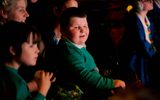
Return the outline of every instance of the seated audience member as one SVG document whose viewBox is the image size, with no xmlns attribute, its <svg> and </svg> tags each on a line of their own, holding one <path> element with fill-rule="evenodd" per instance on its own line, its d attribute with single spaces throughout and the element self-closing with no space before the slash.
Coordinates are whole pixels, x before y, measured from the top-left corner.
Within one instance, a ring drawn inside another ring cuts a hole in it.
<svg viewBox="0 0 160 100">
<path fill-rule="evenodd" d="M 0 21 L 1 25 L 2 25 L 8 21 L 12 20 L 20 22 L 25 22 L 27 17 L 29 17 L 29 15 L 27 11 L 26 12 L 27 4 L 27 0 L 1 0 L 0 3 L 0 19 L 1 17 Z"/>
<path fill-rule="evenodd" d="M 0 3 L 0 27 L 4 25 L 2 24 L 4 24 L 9 21 L 14 21 L 21 22 L 25 23 L 27 18 L 29 17 L 29 15 L 26 9 L 27 9 L 27 0 L 1 0 Z M 30 83 L 28 84 L 30 91 L 31 91 L 35 90 L 32 88 L 36 88 L 33 86 L 36 86 L 35 82 L 30 80 L 30 78 L 34 78 L 30 75 L 34 75 L 32 73 L 36 72 L 34 70 L 36 69 L 32 68 L 29 68 L 25 66 L 21 67 L 20 66 L 19 72 L 22 77 Z M 42 40 L 40 43 L 41 45 L 39 54 L 40 53 L 43 51 L 44 47 Z M 41 58 L 41 55 L 38 57 Z M 21 71 L 22 69 L 22 73 Z M 29 75 L 28 73 L 29 71 Z"/>
<path fill-rule="evenodd" d="M 67 92 L 65 91 L 70 91 L 73 89 L 74 85 L 79 87 L 82 91 L 77 93 L 76 91 L 75 96 L 71 91 L 72 95 L 70 98 L 72 99 L 77 96 L 78 98 L 81 94 L 79 93 L 83 92 L 83 95 L 81 99 L 83 100 L 87 99 L 88 100 L 92 99 L 96 100 L 101 100 L 102 97 L 103 99 L 104 94 L 107 96 L 110 90 L 117 88 L 125 88 L 125 82 L 121 80 L 117 79 L 112 79 L 105 77 L 104 77 L 100 74 L 97 66 L 91 54 L 87 51 L 85 43 L 89 35 L 89 31 L 87 19 L 87 15 L 80 9 L 75 7 L 71 7 L 71 8 L 66 9 L 62 14 L 60 18 L 60 28 L 62 35 L 62 36 L 58 44 L 57 50 L 59 55 L 57 58 L 57 67 L 58 65 L 57 70 L 58 70 L 56 74 L 57 76 L 57 82 L 56 86 L 60 88 L 56 88 L 58 92 L 54 95 L 56 99 L 60 99 L 59 97 L 63 95 L 61 94 L 65 94 L 66 98 L 70 96 L 66 94 L 71 92 Z"/>
<path fill-rule="evenodd" d="M 24 23 L 19 22 L 15 21 L 10 21 L 3 25 L 2 29 L 3 37 L 3 44 L 1 40 L 1 48 L 2 48 L 1 52 L 2 54 L 0 55 L 2 62 L 0 69 L 0 99 L 3 100 L 32 100 L 44 100 L 46 96 L 52 82 L 53 73 L 46 72 L 42 70 L 36 72 L 35 77 L 35 82 L 36 80 L 38 86 L 37 93 L 33 96 L 31 95 L 26 82 L 25 81 L 18 73 L 18 69 L 20 68 L 21 64 L 25 64 L 27 66 L 35 66 L 38 56 L 39 50 L 38 46 L 41 38 L 40 34 L 33 28 Z"/>
<path fill-rule="evenodd" d="M 155 87 L 155 89 L 159 87 L 158 80 L 160 80 L 156 78 L 156 76 L 159 72 L 158 69 L 160 64 L 159 61 L 160 58 L 159 51 L 160 44 L 158 35 L 155 33 L 155 29 L 154 24 L 152 19 L 147 15 L 149 11 L 153 10 L 153 1 L 151 0 L 133 0 L 133 8 L 129 13 L 126 18 L 125 27 L 126 25 L 126 30 L 124 34 L 123 40 L 121 44 L 121 48 L 122 46 L 120 53 L 122 58 L 121 59 L 121 65 L 126 67 L 130 69 L 133 74 L 133 81 L 137 81 L 141 82 L 142 85 L 147 88 L 154 87 Z"/>
</svg>

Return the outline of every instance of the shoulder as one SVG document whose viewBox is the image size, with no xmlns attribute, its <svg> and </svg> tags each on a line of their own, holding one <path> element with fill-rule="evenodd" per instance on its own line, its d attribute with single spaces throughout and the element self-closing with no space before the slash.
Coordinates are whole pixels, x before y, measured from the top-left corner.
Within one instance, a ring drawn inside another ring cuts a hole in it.
<svg viewBox="0 0 160 100">
<path fill-rule="evenodd" d="M 81 50 L 77 47 L 72 42 L 66 39 L 61 39 L 58 45 L 58 48 L 60 48 L 63 49 L 63 51 L 67 52 L 66 51 L 71 51 L 74 52 L 74 51 L 79 52 Z M 66 50 L 66 51 L 65 50 Z"/>
<path fill-rule="evenodd" d="M 58 51 L 59 53 L 63 58 L 65 55 L 65 59 L 67 56 L 67 59 L 75 59 L 75 58 L 80 60 L 83 56 L 83 54 L 82 50 L 71 43 L 70 41 L 61 39 L 58 45 Z"/>
<path fill-rule="evenodd" d="M 12 78 L 11 76 L 10 78 L 10 72 L 4 68 L 0 68 L 0 88 L 3 89 L 1 88 L 6 89 L 12 89 L 10 88 L 14 86 L 14 84 L 12 80 L 11 82 Z"/>
</svg>

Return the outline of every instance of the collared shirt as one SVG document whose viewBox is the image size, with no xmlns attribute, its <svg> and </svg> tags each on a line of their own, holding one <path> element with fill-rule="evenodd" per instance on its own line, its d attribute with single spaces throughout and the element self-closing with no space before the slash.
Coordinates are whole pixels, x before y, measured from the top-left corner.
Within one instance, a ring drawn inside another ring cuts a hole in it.
<svg viewBox="0 0 160 100">
<path fill-rule="evenodd" d="M 76 44 L 72 42 L 71 41 L 72 44 L 81 49 L 82 48 L 86 48 L 86 45 L 85 44 L 81 45 Z"/>
<path fill-rule="evenodd" d="M 145 36 L 146 39 L 150 44 L 151 42 L 149 38 L 148 28 L 145 23 L 144 19 L 138 14 L 137 15 L 141 22 L 144 28 Z M 150 26 L 150 23 L 147 16 L 146 15 L 146 19 L 149 26 Z"/>
</svg>

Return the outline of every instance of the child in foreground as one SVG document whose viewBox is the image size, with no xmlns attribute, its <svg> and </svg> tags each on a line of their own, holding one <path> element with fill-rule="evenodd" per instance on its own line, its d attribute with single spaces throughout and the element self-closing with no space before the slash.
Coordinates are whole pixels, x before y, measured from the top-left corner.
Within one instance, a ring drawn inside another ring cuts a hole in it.
<svg viewBox="0 0 160 100">
<path fill-rule="evenodd" d="M 46 96 L 51 84 L 53 81 L 52 76 L 53 78 L 53 73 L 42 71 L 44 70 L 37 71 L 35 74 L 35 81 L 36 81 L 38 85 L 38 89 L 36 94 L 33 97 L 29 91 L 27 84 L 23 78 L 18 74 L 18 70 L 22 64 L 24 64 L 28 66 L 32 66 L 36 65 L 36 62 L 38 57 L 39 51 L 38 44 L 41 39 L 40 34 L 33 28 L 24 23 L 14 21 L 10 21 L 4 25 L 2 29 L 3 39 L 3 44 L 1 40 L 1 48 L 2 48 L 0 57 L 2 58 L 0 69 L 0 99 L 3 100 L 10 100 L 8 99 L 17 100 L 31 100 L 29 99 L 38 100 L 44 100 Z"/>
<path fill-rule="evenodd" d="M 97 66 L 94 60 L 94 59 L 88 51 L 87 51 L 85 43 L 89 35 L 89 29 L 86 14 L 79 8 L 72 7 L 67 9 L 63 12 L 60 20 L 60 24 L 62 36 L 61 40 L 59 42 L 58 46 L 58 50 L 57 50 L 59 54 L 58 59 L 59 57 L 57 76 L 57 84 L 61 86 L 62 88 L 66 88 L 66 90 L 70 90 L 71 88 L 70 84 L 71 85 L 72 83 L 78 85 L 82 90 L 84 94 L 84 96 L 83 100 L 86 99 L 92 99 L 96 100 L 96 99 L 100 100 L 102 92 L 98 92 L 101 91 L 112 90 L 116 88 L 125 88 L 125 82 L 121 80 L 117 79 L 112 79 L 105 77 L 104 77 L 100 74 Z M 107 92 L 103 93 L 107 95 Z"/>
</svg>

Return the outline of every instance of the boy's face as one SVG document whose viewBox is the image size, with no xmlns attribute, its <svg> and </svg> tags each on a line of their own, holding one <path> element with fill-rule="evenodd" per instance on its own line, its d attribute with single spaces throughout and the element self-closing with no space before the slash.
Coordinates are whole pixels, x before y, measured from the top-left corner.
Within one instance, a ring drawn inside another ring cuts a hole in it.
<svg viewBox="0 0 160 100">
<path fill-rule="evenodd" d="M 25 22 L 27 17 L 29 17 L 29 15 L 27 11 L 26 10 L 26 6 L 27 6 L 25 2 L 25 0 L 20 0 L 16 3 L 18 4 L 14 6 L 13 9 L 10 10 L 7 14 L 7 18 L 8 20 L 12 20 L 20 22 Z"/>
<path fill-rule="evenodd" d="M 89 34 L 89 30 L 87 21 L 86 17 L 82 18 L 78 17 L 73 17 L 70 19 L 70 23 L 68 29 L 68 34 L 70 35 L 67 36 L 69 40 L 78 45 L 84 45 L 87 39 Z"/>
<path fill-rule="evenodd" d="M 37 44 L 33 44 L 32 39 L 33 36 L 32 35 L 31 33 L 29 43 L 27 42 L 23 43 L 22 46 L 22 51 L 21 55 L 20 60 L 23 64 L 30 66 L 34 66 L 36 63 L 38 56 L 39 50 Z"/>
</svg>

